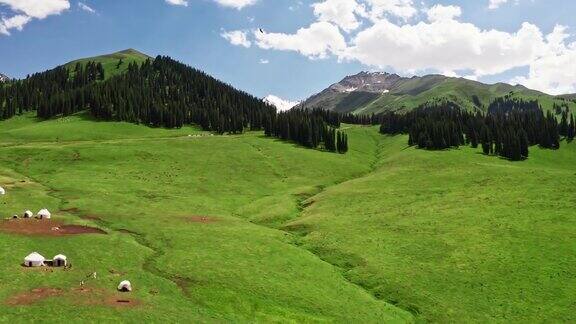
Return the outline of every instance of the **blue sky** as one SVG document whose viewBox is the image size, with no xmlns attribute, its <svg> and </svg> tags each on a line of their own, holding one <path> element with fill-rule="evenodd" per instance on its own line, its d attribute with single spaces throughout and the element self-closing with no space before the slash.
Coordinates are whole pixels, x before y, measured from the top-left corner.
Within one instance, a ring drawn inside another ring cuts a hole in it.
<svg viewBox="0 0 576 324">
<path fill-rule="evenodd" d="M 200 69 L 239 88 L 261 97 L 271 94 L 290 100 L 303 99 L 348 75 L 364 70 L 383 70 L 404 75 L 435 73 L 466 77 L 486 82 L 518 82 L 537 89 L 555 93 L 576 92 L 576 5 L 576 1 L 546 0 L 500 0 L 500 5 L 490 7 L 491 0 L 441 1 L 381 0 L 318 0 L 308 1 L 266 0 L 171 0 L 174 4 L 159 0 L 0 0 L 0 73 L 21 78 L 27 74 L 47 69 L 77 58 L 113 52 L 128 48 L 134 48 L 153 56 L 158 54 L 167 55 Z"/>
</svg>

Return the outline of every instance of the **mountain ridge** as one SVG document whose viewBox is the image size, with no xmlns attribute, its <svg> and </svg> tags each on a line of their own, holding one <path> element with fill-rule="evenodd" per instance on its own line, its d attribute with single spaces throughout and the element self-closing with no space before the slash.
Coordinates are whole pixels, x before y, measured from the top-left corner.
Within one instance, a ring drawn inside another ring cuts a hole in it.
<svg viewBox="0 0 576 324">
<path fill-rule="evenodd" d="M 484 110 L 494 99 L 508 95 L 513 95 L 528 99 L 536 99 L 543 102 L 546 108 L 551 108 L 554 102 L 562 103 L 561 97 L 557 97 L 519 85 L 513 85 L 501 82 L 493 84 L 487 84 L 477 81 L 461 78 L 450 77 L 438 74 L 433 74 L 422 76 L 405 77 L 385 72 L 373 72 L 363 71 L 353 75 L 347 76 L 318 93 L 305 100 L 297 107 L 310 109 L 321 108 L 344 113 L 378 113 L 390 111 L 407 111 L 427 102 L 440 99 L 447 99 L 455 102 L 464 108 L 474 110 Z"/>
</svg>

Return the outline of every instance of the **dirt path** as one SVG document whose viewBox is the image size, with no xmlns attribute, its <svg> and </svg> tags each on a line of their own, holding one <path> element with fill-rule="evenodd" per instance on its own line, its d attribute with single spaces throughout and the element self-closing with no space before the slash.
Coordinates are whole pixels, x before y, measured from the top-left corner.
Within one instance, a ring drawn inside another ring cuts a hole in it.
<svg viewBox="0 0 576 324">
<path fill-rule="evenodd" d="M 98 228 L 79 225 L 67 225 L 59 221 L 31 219 L 12 219 L 8 220 L 4 220 L 0 222 L 0 231 L 5 233 L 29 236 L 62 236 L 71 235 L 94 234 L 107 234 L 106 232 Z"/>
</svg>

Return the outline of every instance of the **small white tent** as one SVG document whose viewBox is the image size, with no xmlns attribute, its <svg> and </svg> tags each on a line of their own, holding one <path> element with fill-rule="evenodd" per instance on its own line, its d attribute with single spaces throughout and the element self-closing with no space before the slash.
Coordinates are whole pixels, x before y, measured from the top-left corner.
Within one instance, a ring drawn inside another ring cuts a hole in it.
<svg viewBox="0 0 576 324">
<path fill-rule="evenodd" d="M 37 213 L 37 217 L 41 219 L 50 219 L 51 217 L 51 213 L 46 209 L 42 209 Z"/>
<path fill-rule="evenodd" d="M 130 282 L 131 281 L 123 280 L 118 286 L 118 290 L 124 292 L 131 292 L 132 290 L 132 286 Z"/>
<path fill-rule="evenodd" d="M 24 265 L 28 267 L 37 267 L 44 266 L 45 258 L 37 252 L 33 252 L 24 259 Z"/>
<path fill-rule="evenodd" d="M 5 189 L 1 187 L 0 188 L 0 195 L 5 195 L 6 193 Z"/>
<path fill-rule="evenodd" d="M 29 210 L 26 210 L 23 215 L 24 218 L 31 218 L 33 217 L 33 213 Z"/>
<path fill-rule="evenodd" d="M 67 257 L 61 254 L 57 255 L 53 258 L 53 266 L 56 267 L 65 267 L 67 264 Z"/>
</svg>

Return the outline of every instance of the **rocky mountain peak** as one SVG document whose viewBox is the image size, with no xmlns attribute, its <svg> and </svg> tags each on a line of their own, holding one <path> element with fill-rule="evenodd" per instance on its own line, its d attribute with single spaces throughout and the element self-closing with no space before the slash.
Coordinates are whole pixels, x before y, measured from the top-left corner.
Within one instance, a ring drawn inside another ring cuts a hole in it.
<svg viewBox="0 0 576 324">
<path fill-rule="evenodd" d="M 330 90 L 343 93 L 356 92 L 383 93 L 387 92 L 403 79 L 403 78 L 397 75 L 384 72 L 370 72 L 364 71 L 354 75 L 348 76 L 339 82 L 330 86 Z"/>
</svg>

